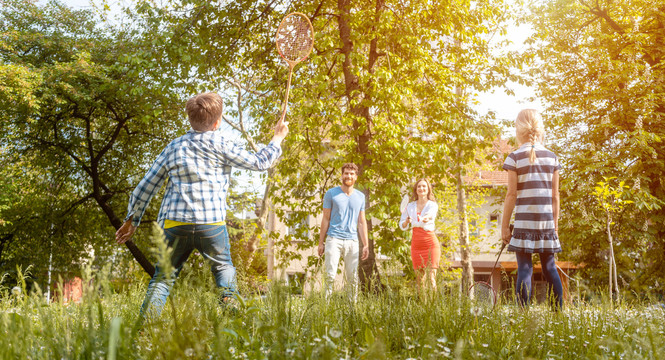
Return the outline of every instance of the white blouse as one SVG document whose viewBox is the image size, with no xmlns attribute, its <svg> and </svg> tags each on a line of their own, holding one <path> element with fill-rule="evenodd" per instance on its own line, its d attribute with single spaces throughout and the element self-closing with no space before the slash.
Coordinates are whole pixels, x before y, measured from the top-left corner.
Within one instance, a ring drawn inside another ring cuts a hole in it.
<svg viewBox="0 0 665 360">
<path fill-rule="evenodd" d="M 418 216 L 417 211 L 417 201 L 410 202 L 407 206 L 405 211 L 402 212 L 399 224 L 400 229 L 407 230 L 410 226 L 404 227 L 402 226 L 408 215 L 411 219 L 410 225 L 414 227 L 420 227 L 427 231 L 435 231 L 435 221 L 438 210 L 438 206 L 436 202 L 428 200 L 421 212 L 420 216 Z M 429 216 L 429 221 L 423 223 L 421 219 L 426 216 Z"/>
</svg>

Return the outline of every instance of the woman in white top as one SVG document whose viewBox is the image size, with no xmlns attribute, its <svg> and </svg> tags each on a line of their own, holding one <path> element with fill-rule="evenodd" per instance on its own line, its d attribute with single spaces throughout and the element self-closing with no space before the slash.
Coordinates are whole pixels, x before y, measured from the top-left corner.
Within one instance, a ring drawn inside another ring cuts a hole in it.
<svg viewBox="0 0 665 360">
<path fill-rule="evenodd" d="M 421 288 L 426 278 L 429 279 L 432 289 L 436 289 L 436 273 L 439 265 L 439 261 L 441 254 L 440 244 L 435 234 L 435 221 L 438 209 L 438 206 L 433 195 L 431 185 L 427 179 L 420 179 L 414 184 L 412 197 L 415 201 L 410 202 L 402 213 L 399 225 L 402 230 L 407 230 L 411 225 L 412 229 L 411 254 L 414 271 L 416 272 L 416 277 L 418 288 Z"/>
</svg>

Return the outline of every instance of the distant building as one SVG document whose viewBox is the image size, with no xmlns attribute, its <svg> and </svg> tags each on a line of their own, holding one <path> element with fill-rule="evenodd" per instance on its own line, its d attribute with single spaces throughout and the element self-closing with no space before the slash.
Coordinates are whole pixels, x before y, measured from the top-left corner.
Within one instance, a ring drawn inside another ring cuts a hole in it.
<svg viewBox="0 0 665 360">
<path fill-rule="evenodd" d="M 69 303 L 71 302 L 78 303 L 82 300 L 83 296 L 83 282 L 81 278 L 76 276 L 72 276 L 65 280 L 61 283 L 56 283 L 53 285 L 54 291 L 53 301 L 57 301 L 61 297 L 62 303 Z"/>
<path fill-rule="evenodd" d="M 297 290 L 295 292 L 308 292 L 315 289 L 321 289 L 323 280 L 322 271 L 323 264 L 321 258 L 321 263 L 313 274 L 307 272 L 309 256 L 314 256 L 318 257 L 318 250 L 317 246 L 309 247 L 303 250 L 297 248 L 301 245 L 305 245 L 303 241 L 293 239 L 287 247 L 287 251 L 292 252 L 296 252 L 300 254 L 301 259 L 292 260 L 287 264 L 280 261 L 280 257 L 275 255 L 275 245 L 272 239 L 269 239 L 268 246 L 265 251 L 267 258 L 267 277 L 271 280 L 280 280 L 284 281 Z M 286 241 L 287 238 L 297 234 L 309 239 L 313 238 L 318 239 L 319 234 L 313 234 L 310 229 L 315 226 L 320 226 L 321 222 L 322 214 L 317 214 L 317 216 L 309 216 L 304 220 L 294 226 L 288 226 L 279 220 L 274 211 L 269 212 L 266 227 L 272 232 L 278 232 L 280 235 L 280 241 Z M 342 282 L 343 277 L 342 274 L 338 274 L 336 281 L 338 288 Z"/>
</svg>

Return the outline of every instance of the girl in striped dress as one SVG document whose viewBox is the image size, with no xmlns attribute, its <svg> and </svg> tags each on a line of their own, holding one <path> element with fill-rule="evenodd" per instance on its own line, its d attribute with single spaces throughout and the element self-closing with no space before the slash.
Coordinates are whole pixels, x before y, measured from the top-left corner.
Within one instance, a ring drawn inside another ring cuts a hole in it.
<svg viewBox="0 0 665 360">
<path fill-rule="evenodd" d="M 543 146 L 544 128 L 540 114 L 531 108 L 520 111 L 516 120 L 516 135 L 519 148 L 508 156 L 503 165 L 509 176 L 507 192 L 504 204 L 501 235 L 504 243 L 508 244 L 508 251 L 515 252 L 518 265 L 518 272 L 516 286 L 516 294 L 520 306 L 527 306 L 531 297 L 532 254 L 539 253 L 543 274 L 548 283 L 548 294 L 556 310 L 562 308 L 563 291 L 561 281 L 555 263 L 555 254 L 562 251 L 558 237 L 559 195 L 559 172 L 560 166 L 556 155 Z M 515 221 L 512 235 L 509 228 L 513 210 L 515 210 Z"/>
</svg>

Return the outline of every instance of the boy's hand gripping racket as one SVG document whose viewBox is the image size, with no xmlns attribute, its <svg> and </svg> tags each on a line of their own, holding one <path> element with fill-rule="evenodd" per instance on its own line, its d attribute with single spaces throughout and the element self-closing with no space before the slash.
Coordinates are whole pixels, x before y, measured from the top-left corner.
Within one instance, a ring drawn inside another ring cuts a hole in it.
<svg viewBox="0 0 665 360">
<path fill-rule="evenodd" d="M 470 287 L 468 292 L 471 297 L 472 295 L 476 302 L 489 306 L 494 307 L 497 301 L 497 294 L 496 290 L 492 287 L 490 283 L 497 264 L 502 253 L 507 244 L 502 241 L 502 245 L 500 251 L 494 264 L 491 272 L 489 276 L 488 282 L 484 281 L 477 281 Z M 510 230 L 511 234 L 515 225 L 510 224 Z"/>
<path fill-rule="evenodd" d="M 279 54 L 289 65 L 289 73 L 286 93 L 282 110 L 282 114 L 280 118 L 280 122 L 284 121 L 287 107 L 291 81 L 293 68 L 300 62 L 306 59 L 312 51 L 314 42 L 314 33 L 312 24 L 305 14 L 294 12 L 289 14 L 283 19 L 278 28 L 276 35 L 276 47 Z"/>
</svg>

